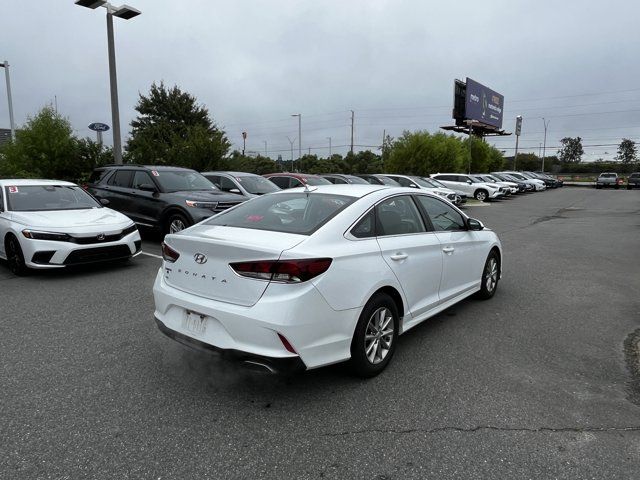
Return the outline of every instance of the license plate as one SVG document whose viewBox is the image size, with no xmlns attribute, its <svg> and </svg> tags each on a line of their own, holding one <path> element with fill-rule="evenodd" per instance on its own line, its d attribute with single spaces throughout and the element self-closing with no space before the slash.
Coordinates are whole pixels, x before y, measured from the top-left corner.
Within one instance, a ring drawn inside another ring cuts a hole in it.
<svg viewBox="0 0 640 480">
<path fill-rule="evenodd" d="M 185 316 L 183 320 L 183 328 L 188 331 L 194 334 L 201 335 L 205 333 L 207 322 L 207 316 L 192 312 L 187 311 Z"/>
</svg>

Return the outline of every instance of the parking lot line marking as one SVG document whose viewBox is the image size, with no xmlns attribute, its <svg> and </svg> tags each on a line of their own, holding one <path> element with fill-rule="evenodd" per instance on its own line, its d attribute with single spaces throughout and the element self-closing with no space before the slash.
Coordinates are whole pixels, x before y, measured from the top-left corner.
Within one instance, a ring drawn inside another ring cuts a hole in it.
<svg viewBox="0 0 640 480">
<path fill-rule="evenodd" d="M 160 255 L 158 255 L 142 251 L 140 253 L 144 255 L 145 255 L 156 258 L 160 259 L 164 258 Z"/>
</svg>

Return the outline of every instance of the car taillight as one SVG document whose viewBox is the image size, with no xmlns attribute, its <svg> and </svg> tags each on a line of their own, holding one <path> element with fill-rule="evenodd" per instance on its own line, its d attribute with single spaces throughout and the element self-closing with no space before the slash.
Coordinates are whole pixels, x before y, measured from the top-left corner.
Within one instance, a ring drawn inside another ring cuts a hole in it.
<svg viewBox="0 0 640 480">
<path fill-rule="evenodd" d="M 171 263 L 173 263 L 179 258 L 180 254 L 165 243 L 163 241 L 162 246 L 162 256 L 165 261 Z"/>
<path fill-rule="evenodd" d="M 230 264 L 231 268 L 239 275 L 246 277 L 286 283 L 298 283 L 307 281 L 325 272 L 331 264 L 332 259 L 328 258 L 313 259 L 287 260 L 240 262 Z"/>
</svg>

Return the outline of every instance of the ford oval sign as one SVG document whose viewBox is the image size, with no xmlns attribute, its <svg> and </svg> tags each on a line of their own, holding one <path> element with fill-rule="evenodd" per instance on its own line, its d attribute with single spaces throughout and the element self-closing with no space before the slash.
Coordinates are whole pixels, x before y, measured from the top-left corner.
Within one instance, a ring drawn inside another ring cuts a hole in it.
<svg viewBox="0 0 640 480">
<path fill-rule="evenodd" d="M 107 131 L 111 128 L 109 126 L 103 123 L 95 122 L 97 123 L 91 123 L 88 127 L 89 129 L 94 131 L 101 132 Z"/>
</svg>

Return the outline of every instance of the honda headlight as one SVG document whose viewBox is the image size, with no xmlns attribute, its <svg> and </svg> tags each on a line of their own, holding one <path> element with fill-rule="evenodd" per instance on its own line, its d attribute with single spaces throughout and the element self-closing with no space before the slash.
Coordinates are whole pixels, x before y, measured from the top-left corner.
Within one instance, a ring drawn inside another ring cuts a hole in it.
<svg viewBox="0 0 640 480">
<path fill-rule="evenodd" d="M 49 232 L 35 231 L 26 229 L 21 232 L 26 238 L 39 240 L 60 241 L 67 242 L 72 241 L 72 237 L 65 233 Z"/>
</svg>

